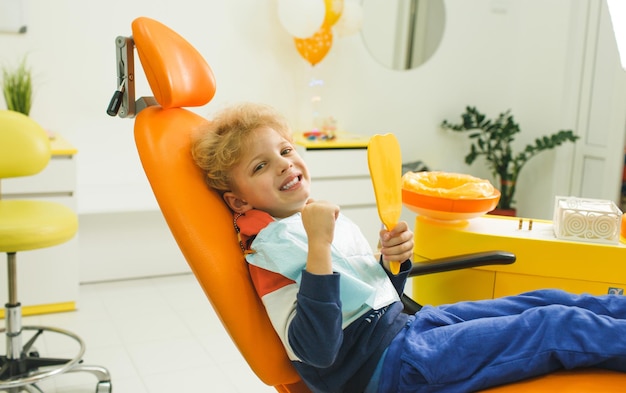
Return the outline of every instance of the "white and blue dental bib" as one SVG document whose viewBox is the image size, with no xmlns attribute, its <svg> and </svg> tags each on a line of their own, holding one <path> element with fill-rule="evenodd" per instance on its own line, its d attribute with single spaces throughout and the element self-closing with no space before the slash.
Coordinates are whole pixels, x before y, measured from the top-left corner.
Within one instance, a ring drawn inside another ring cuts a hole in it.
<svg viewBox="0 0 626 393">
<path fill-rule="evenodd" d="M 340 274 L 340 299 L 342 303 L 342 322 L 343 328 L 371 309 L 379 309 L 400 299 L 383 268 L 374 257 L 370 247 L 358 227 L 344 215 L 339 214 L 335 224 L 335 234 L 331 249 L 333 270 Z M 302 273 L 306 266 L 308 247 L 307 236 L 302 222 L 301 213 L 297 213 L 289 217 L 271 222 L 256 235 L 250 247 L 255 252 L 246 256 L 248 263 L 285 276 L 300 285 Z"/>
</svg>

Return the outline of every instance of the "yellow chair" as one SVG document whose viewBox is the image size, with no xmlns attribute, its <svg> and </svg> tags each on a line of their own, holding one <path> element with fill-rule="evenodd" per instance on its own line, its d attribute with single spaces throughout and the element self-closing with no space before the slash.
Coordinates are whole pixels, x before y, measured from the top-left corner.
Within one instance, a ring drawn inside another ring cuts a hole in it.
<svg viewBox="0 0 626 393">
<path fill-rule="evenodd" d="M 0 357 L 0 390 L 14 392 L 25 390 L 30 391 L 40 391 L 35 383 L 62 373 L 82 371 L 93 373 L 99 379 L 95 392 L 104 393 L 112 391 L 109 373 L 105 368 L 98 366 L 90 366 L 81 364 L 85 346 L 81 338 L 71 332 L 57 328 L 40 326 L 21 326 L 21 306 L 18 300 L 17 281 L 17 252 L 33 250 L 58 245 L 73 238 L 78 228 L 78 221 L 75 213 L 67 207 L 56 202 L 14 199 L 0 200 L 0 251 L 8 254 L 8 301 L 5 306 L 5 328 L 1 330 L 6 336 L 6 355 Z M 0 114 L 0 179 L 35 175 L 48 165 L 51 154 L 48 135 L 37 123 L 27 116 L 17 112 L 2 110 Z M 34 345 L 36 340 L 46 331 L 67 336 L 78 342 L 80 347 L 77 355 L 71 359 L 41 357 Z M 23 344 L 23 330 L 31 330 L 35 333 Z"/>
<path fill-rule="evenodd" d="M 134 63 L 129 57 L 135 46 L 157 104 L 149 107 L 150 101 L 141 100 L 136 106 L 132 99 L 134 92 L 125 90 L 131 87 L 129 75 L 134 75 L 134 70 L 118 68 L 118 86 L 122 86 L 115 94 L 106 112 L 113 116 L 130 117 L 136 115 L 134 130 L 136 146 L 143 166 L 164 217 L 185 258 L 230 336 L 251 368 L 262 381 L 280 392 L 303 393 L 310 392 L 291 364 L 252 285 L 233 225 L 233 216 L 218 194 L 207 189 L 201 172 L 195 165 L 191 156 L 191 141 L 193 130 L 209 121 L 185 108 L 204 105 L 212 99 L 215 93 L 215 82 L 212 71 L 204 59 L 186 40 L 164 25 L 150 18 L 142 17 L 132 22 L 132 37 L 117 37 L 118 60 L 127 65 Z M 626 374 L 590 370 L 576 374 L 594 388 L 577 389 L 578 378 L 567 390 L 559 390 L 551 378 L 563 376 L 557 373 L 522 384 L 512 384 L 501 388 L 498 392 L 614 392 L 621 391 L 626 384 Z M 423 274 L 484 264 L 511 263 L 515 258 L 507 253 L 486 253 L 469 259 L 462 257 L 426 264 L 416 264 L 415 274 Z M 134 111 L 146 105 L 146 109 Z M 569 386 L 566 382 L 558 386 Z"/>
</svg>

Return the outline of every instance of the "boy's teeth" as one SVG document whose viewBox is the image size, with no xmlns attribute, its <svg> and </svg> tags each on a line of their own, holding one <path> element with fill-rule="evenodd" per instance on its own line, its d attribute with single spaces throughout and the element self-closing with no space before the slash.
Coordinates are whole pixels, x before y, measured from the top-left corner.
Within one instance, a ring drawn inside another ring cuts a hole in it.
<svg viewBox="0 0 626 393">
<path fill-rule="evenodd" d="M 285 190 L 291 188 L 293 186 L 298 183 L 299 179 L 296 177 L 280 189 Z"/>
</svg>

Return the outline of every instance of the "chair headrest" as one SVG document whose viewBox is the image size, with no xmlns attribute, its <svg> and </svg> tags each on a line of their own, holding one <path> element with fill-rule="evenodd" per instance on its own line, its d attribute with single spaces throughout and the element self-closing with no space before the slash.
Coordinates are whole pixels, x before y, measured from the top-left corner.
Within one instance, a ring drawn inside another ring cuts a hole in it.
<svg viewBox="0 0 626 393">
<path fill-rule="evenodd" d="M 132 22 L 132 30 L 134 43 L 145 74 L 156 101 L 164 108 L 203 106 L 214 97 L 216 87 L 213 73 L 209 65 L 198 51 L 181 36 L 158 21 L 145 17 L 139 17 Z"/>
</svg>

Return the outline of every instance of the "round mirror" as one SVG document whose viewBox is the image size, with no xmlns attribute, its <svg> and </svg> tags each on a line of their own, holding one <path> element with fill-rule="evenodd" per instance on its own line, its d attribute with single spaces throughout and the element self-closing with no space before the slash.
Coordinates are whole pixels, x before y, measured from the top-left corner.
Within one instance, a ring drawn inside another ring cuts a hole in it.
<svg viewBox="0 0 626 393">
<path fill-rule="evenodd" d="M 362 6 L 363 12 L 363 21 L 361 31 L 362 37 L 369 52 L 378 62 L 387 67 L 396 70 L 407 70 L 415 68 L 427 61 L 436 51 L 442 39 L 445 23 L 445 8 L 442 0 L 363 0 Z"/>
</svg>

